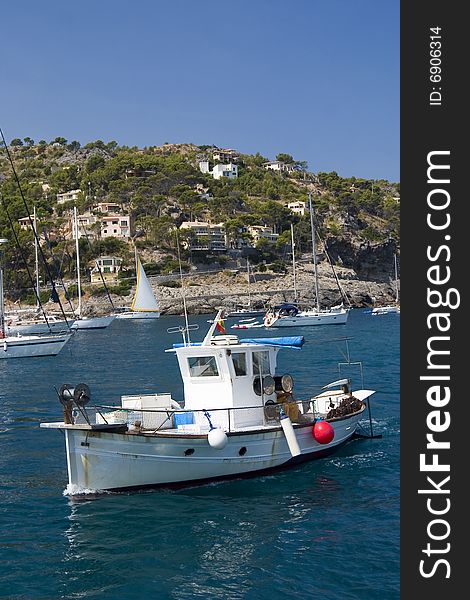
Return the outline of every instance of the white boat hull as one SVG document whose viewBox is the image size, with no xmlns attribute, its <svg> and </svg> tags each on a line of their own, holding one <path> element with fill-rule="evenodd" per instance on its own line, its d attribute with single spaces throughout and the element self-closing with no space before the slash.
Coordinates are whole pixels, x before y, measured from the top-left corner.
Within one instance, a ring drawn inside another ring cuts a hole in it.
<svg viewBox="0 0 470 600">
<path fill-rule="evenodd" d="M 375 316 L 389 314 L 399 314 L 401 309 L 397 306 L 385 306 L 383 307 L 377 307 L 372 309 L 371 314 Z"/>
<path fill-rule="evenodd" d="M 286 316 L 278 317 L 271 321 L 265 320 L 265 326 L 270 327 L 298 327 L 335 324 L 345 324 L 347 321 L 349 313 L 349 309 L 343 309 L 340 311 L 322 312 L 318 313 L 317 311 L 304 311 L 300 312 L 295 316 Z"/>
<path fill-rule="evenodd" d="M 264 315 L 266 311 L 267 310 L 252 310 L 249 309 L 245 310 L 241 310 L 229 312 L 224 316 L 227 318 L 231 318 L 252 317 L 259 317 Z"/>
<path fill-rule="evenodd" d="M 10 336 L 0 340 L 0 359 L 51 356 L 57 355 L 61 351 L 65 344 L 69 341 L 71 334 L 59 334 L 47 336 Z"/>
<path fill-rule="evenodd" d="M 99 317 L 82 318 L 75 320 L 71 328 L 76 330 L 91 329 L 96 329 L 105 328 L 109 326 L 116 317 L 114 314 L 109 316 Z"/>
<path fill-rule="evenodd" d="M 159 312 L 139 311 L 131 311 L 127 312 L 119 313 L 116 316 L 117 319 L 157 319 L 161 316 Z"/>
<path fill-rule="evenodd" d="M 61 425 L 65 432 L 69 484 L 78 493 L 85 490 L 108 490 L 179 485 L 245 476 L 303 461 L 322 457 L 334 451 L 354 435 L 362 412 L 331 422 L 335 432 L 333 442 L 323 445 L 317 442 L 312 436 L 312 424 L 294 427 L 300 454 L 293 458 L 283 430 L 280 426 L 263 430 L 228 433 L 228 444 L 222 450 L 209 446 L 207 435 L 170 434 L 148 435 L 129 433 L 112 433 L 105 431 L 87 429 L 76 425 Z M 52 428 L 60 424 L 49 424 Z"/>
<path fill-rule="evenodd" d="M 259 328 L 263 328 L 266 326 L 262 323 L 255 322 L 257 323 L 241 323 L 235 324 L 231 326 L 231 329 L 246 329 Z"/>
<path fill-rule="evenodd" d="M 66 331 L 73 326 L 74 321 L 72 320 L 68 321 L 68 323 L 64 321 L 49 321 L 49 326 L 45 323 L 36 323 L 12 325 L 6 328 L 7 334 L 13 336 L 17 334 L 24 335 L 35 334 L 42 334 L 57 333 Z"/>
</svg>

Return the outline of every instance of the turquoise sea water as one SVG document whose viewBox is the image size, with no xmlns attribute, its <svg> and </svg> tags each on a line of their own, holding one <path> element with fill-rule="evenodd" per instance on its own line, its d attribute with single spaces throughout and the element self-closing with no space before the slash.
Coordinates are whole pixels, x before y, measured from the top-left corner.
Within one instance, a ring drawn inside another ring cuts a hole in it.
<svg viewBox="0 0 470 600">
<path fill-rule="evenodd" d="M 63 411 L 54 390 L 64 383 L 88 383 L 94 399 L 108 403 L 118 402 L 121 394 L 171 392 L 177 400 L 183 394 L 175 357 L 162 351 L 181 339 L 166 332 L 167 328 L 183 323 L 179 317 L 164 317 L 152 322 L 117 320 L 108 329 L 79 332 L 57 357 L 0 361 L 0 597 L 14 599 L 104 598 L 129 599 L 261 599 L 384 600 L 399 599 L 399 315 L 373 317 L 354 309 L 346 325 L 272 331 L 269 335 L 305 335 L 307 341 L 302 351 L 286 350 L 279 353 L 279 373 L 288 372 L 294 376 L 296 397 L 304 396 L 338 377 L 337 361 L 344 361 L 345 342 L 333 341 L 348 335 L 351 361 L 363 360 L 365 387 L 378 390 L 372 401 L 373 427 L 382 439 L 352 441 L 335 454 L 270 476 L 212 484 L 175 491 L 109 494 L 79 502 L 63 495 L 67 482 L 63 434 L 38 428 L 41 421 L 60 420 Z M 190 321 L 201 326 L 191 339 L 201 340 L 212 315 L 192 317 Z M 265 337 L 265 330 L 238 331 L 241 337 Z M 360 386 L 357 368 L 345 372 Z"/>
</svg>

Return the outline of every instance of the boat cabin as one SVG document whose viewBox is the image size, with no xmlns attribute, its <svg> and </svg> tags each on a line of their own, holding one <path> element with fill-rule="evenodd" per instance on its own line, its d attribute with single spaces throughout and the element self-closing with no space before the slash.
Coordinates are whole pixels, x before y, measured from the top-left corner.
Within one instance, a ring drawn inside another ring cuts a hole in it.
<svg viewBox="0 0 470 600">
<path fill-rule="evenodd" d="M 212 426 L 228 430 L 235 428 L 258 427 L 265 424 L 264 406 L 268 401 L 275 402 L 277 397 L 273 378 L 276 372 L 277 354 L 280 348 L 288 345 L 281 340 L 290 340 L 294 338 L 276 338 L 256 341 L 240 340 L 235 335 L 221 335 L 212 338 L 207 344 L 182 346 L 175 349 L 184 386 L 185 410 L 209 411 Z M 194 422 L 202 427 L 210 425 L 204 412 L 194 412 Z"/>
</svg>

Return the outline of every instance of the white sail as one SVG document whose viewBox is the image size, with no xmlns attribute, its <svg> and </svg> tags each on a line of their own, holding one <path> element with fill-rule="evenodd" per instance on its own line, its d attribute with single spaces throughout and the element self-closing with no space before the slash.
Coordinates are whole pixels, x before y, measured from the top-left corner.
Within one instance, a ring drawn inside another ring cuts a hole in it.
<svg viewBox="0 0 470 600">
<path fill-rule="evenodd" d="M 134 311 L 159 312 L 158 304 L 151 287 L 142 265 L 140 259 L 137 259 L 137 286 L 133 301 L 131 306 L 131 310 Z"/>
</svg>

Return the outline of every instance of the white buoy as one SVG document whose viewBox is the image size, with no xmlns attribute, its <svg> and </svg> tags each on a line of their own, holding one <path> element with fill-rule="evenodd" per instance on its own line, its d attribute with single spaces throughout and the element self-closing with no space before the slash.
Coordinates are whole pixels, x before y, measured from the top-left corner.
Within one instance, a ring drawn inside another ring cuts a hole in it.
<svg viewBox="0 0 470 600">
<path fill-rule="evenodd" d="M 281 425 L 284 432 L 289 449 L 293 457 L 297 456 L 301 454 L 301 452 L 292 423 L 290 419 L 286 414 L 282 414 L 280 420 Z"/>
<path fill-rule="evenodd" d="M 220 429 L 214 428 L 209 431 L 208 436 L 208 442 L 211 447 L 221 450 L 227 445 L 228 439 L 226 433 Z"/>
</svg>

